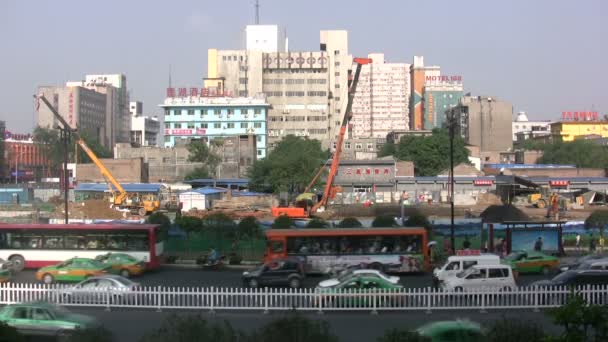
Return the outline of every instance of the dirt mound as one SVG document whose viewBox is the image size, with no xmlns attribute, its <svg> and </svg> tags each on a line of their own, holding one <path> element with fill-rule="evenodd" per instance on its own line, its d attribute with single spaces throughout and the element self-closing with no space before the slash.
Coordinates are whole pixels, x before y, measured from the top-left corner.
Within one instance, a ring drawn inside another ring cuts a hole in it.
<svg viewBox="0 0 608 342">
<path fill-rule="evenodd" d="M 253 216 L 259 219 L 263 218 L 270 215 L 270 210 L 233 210 L 225 209 L 203 210 L 199 210 L 194 209 L 182 213 L 182 215 L 187 216 L 191 216 L 200 218 L 204 218 L 207 216 L 218 213 L 222 213 L 226 215 L 232 219 L 238 220 L 248 216 Z"/>
<path fill-rule="evenodd" d="M 484 222 L 491 223 L 500 223 L 506 221 L 528 221 L 531 219 L 524 212 L 512 205 L 491 205 L 483 211 L 480 215 Z"/>
<path fill-rule="evenodd" d="M 477 202 L 478 205 L 501 205 L 503 204 L 500 198 L 496 195 L 488 192 L 489 193 L 483 193 L 479 194 Z"/>
<path fill-rule="evenodd" d="M 87 200 L 80 202 L 69 202 L 68 209 L 69 217 L 75 219 L 123 219 L 125 214 L 112 208 L 109 202 L 102 200 Z M 63 204 L 59 204 L 51 216 L 53 218 L 64 218 L 64 208 Z"/>
</svg>

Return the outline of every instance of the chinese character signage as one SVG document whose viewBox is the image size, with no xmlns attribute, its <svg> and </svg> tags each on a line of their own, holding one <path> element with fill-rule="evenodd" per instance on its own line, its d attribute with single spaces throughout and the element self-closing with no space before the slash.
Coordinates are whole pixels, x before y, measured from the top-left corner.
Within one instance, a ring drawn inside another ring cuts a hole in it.
<svg viewBox="0 0 608 342">
<path fill-rule="evenodd" d="M 232 97 L 232 92 L 221 89 L 216 87 L 206 88 L 199 88 L 191 87 L 189 88 L 183 87 L 175 88 L 171 87 L 166 89 L 166 98 L 173 98 L 177 97 L 181 98 L 186 97 Z"/>
<path fill-rule="evenodd" d="M 74 127 L 74 96 L 72 91 L 70 91 L 69 95 L 68 108 L 69 106 L 68 117 L 68 122 L 70 125 L 70 126 Z"/>
<path fill-rule="evenodd" d="M 473 182 L 475 186 L 489 186 L 493 185 L 493 180 L 474 180 Z"/>
<path fill-rule="evenodd" d="M 562 113 L 562 120 L 565 121 L 595 121 L 599 120 L 599 112 L 581 111 L 577 111 L 573 112 L 569 111 L 565 111 L 563 112 Z"/>
<path fill-rule="evenodd" d="M 552 180 L 554 181 L 550 181 L 550 186 L 555 187 L 566 187 L 569 185 L 569 181 L 567 180 Z"/>
<path fill-rule="evenodd" d="M 207 130 L 198 128 L 196 129 L 165 129 L 164 132 L 165 135 L 183 136 L 196 135 L 205 135 Z"/>
</svg>

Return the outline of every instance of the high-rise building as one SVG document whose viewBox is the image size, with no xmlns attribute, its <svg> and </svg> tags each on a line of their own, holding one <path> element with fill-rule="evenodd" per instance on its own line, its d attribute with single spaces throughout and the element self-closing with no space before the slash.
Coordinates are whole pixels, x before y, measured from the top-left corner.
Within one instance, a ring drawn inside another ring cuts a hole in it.
<svg viewBox="0 0 608 342">
<path fill-rule="evenodd" d="M 105 117 L 106 127 L 104 139 L 100 141 L 106 146 L 111 148 L 117 143 L 126 142 L 130 142 L 130 130 L 131 120 L 129 110 L 129 98 L 127 90 L 126 76 L 121 74 L 113 74 L 109 75 L 86 75 L 84 81 L 67 82 L 66 86 L 83 87 L 105 95 L 107 112 Z"/>
<path fill-rule="evenodd" d="M 151 117 L 143 115 L 143 103 L 139 101 L 131 101 L 129 105 L 129 111 L 131 115 L 131 121 L 130 140 L 131 144 L 138 146 L 158 146 L 160 135 L 160 128 L 161 124 L 156 116 Z"/>
<path fill-rule="evenodd" d="M 530 121 L 526 113 L 522 111 L 519 111 L 516 118 L 512 123 L 513 142 L 520 142 L 528 139 L 551 134 L 551 120 L 541 121 Z"/>
<path fill-rule="evenodd" d="M 210 88 L 219 93 L 231 96 L 251 97 L 264 92 L 270 105 L 268 115 L 268 146 L 271 148 L 286 135 L 308 136 L 321 141 L 324 148 L 329 148 L 331 140 L 336 136 L 346 106 L 349 71 L 352 65 L 352 58 L 348 53 L 348 36 L 346 31 L 320 31 L 320 51 L 294 52 L 279 52 L 266 53 L 259 50 L 226 50 L 208 49 L 208 71 L 205 80 L 205 87 Z"/>
<path fill-rule="evenodd" d="M 266 53 L 271 53 L 281 51 L 283 46 L 279 37 L 279 29 L 277 25 L 247 25 L 245 30 L 246 40 L 246 50 L 251 51 L 260 51 Z"/>
<path fill-rule="evenodd" d="M 384 54 L 368 54 L 372 60 L 371 64 L 363 65 L 353 103 L 351 123 L 351 134 L 353 138 L 368 138 L 372 137 L 384 139 L 391 130 L 404 130 L 409 128 L 410 69 L 410 65 L 405 63 L 385 63 Z"/>
<path fill-rule="evenodd" d="M 131 101 L 129 104 L 129 112 L 131 115 L 132 116 L 136 116 L 143 115 L 143 103 L 139 101 Z"/>
<path fill-rule="evenodd" d="M 424 66 L 424 61 L 423 56 L 414 56 L 413 64 L 410 67 L 411 91 L 411 95 L 409 104 L 410 108 L 409 113 L 410 118 L 409 122 L 411 130 L 420 130 L 425 129 L 424 122 L 424 90 L 426 79 L 426 77 L 439 76 L 440 74 L 440 67 L 436 66 Z"/>
<path fill-rule="evenodd" d="M 467 145 L 477 146 L 481 153 L 488 152 L 502 152 L 512 150 L 513 144 L 511 127 L 513 108 L 511 103 L 499 100 L 494 97 L 482 96 L 473 97 L 469 96 L 463 96 L 458 105 L 448 110 L 448 115 L 454 115 L 454 119 L 457 124 L 457 134 L 461 135 Z"/>
<path fill-rule="evenodd" d="M 38 94 L 44 95 L 52 105 L 71 127 L 80 131 L 95 139 L 110 149 L 112 147 L 105 138 L 108 128 L 106 124 L 106 95 L 84 87 L 78 86 L 67 86 L 63 87 L 53 86 L 42 86 L 38 88 Z M 59 122 L 45 105 L 39 105 L 36 115 L 36 121 L 39 127 L 52 128 L 61 126 Z"/>
<path fill-rule="evenodd" d="M 4 179 L 5 175 L 5 160 L 7 159 L 7 155 L 5 153 L 5 142 L 4 144 L 6 126 L 5 121 L 0 120 L 0 179 Z"/>
</svg>

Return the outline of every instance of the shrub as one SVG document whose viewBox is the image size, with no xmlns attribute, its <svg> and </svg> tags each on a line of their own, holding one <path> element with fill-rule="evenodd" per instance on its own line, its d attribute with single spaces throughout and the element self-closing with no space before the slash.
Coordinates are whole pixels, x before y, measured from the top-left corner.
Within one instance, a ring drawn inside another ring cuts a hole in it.
<svg viewBox="0 0 608 342">
<path fill-rule="evenodd" d="M 240 221 L 238 225 L 238 232 L 240 238 L 246 237 L 253 238 L 257 237 L 261 235 L 261 230 L 256 217 L 252 216 L 247 216 Z"/>
<path fill-rule="evenodd" d="M 274 320 L 252 334 L 249 341 L 262 342 L 307 342 L 311 341 L 318 342 L 338 342 L 338 337 L 332 334 L 328 323 L 320 320 L 306 318 L 297 313 L 291 313 L 286 317 Z"/>
<path fill-rule="evenodd" d="M 346 217 L 338 223 L 338 227 L 341 228 L 357 228 L 362 227 L 362 223 L 356 218 L 352 217 Z"/>
<path fill-rule="evenodd" d="M 504 319 L 494 321 L 488 328 L 485 335 L 488 342 L 511 342 L 515 341 L 542 342 L 545 338 L 545 334 L 541 326 L 534 322 L 508 318 L 502 318 Z"/>
<path fill-rule="evenodd" d="M 375 218 L 372 223 L 372 227 L 394 227 L 396 224 L 394 217 L 390 215 L 380 215 Z"/>
<path fill-rule="evenodd" d="M 398 329 L 393 329 L 385 331 L 384 335 L 378 338 L 376 342 L 431 342 L 430 338 L 421 335 L 415 331 L 404 330 Z"/>
<path fill-rule="evenodd" d="M 277 217 L 273 223 L 271 227 L 271 228 L 276 229 L 287 229 L 292 227 L 293 225 L 293 220 L 289 217 L 286 215 L 282 215 L 278 217 Z"/>
<path fill-rule="evenodd" d="M 325 228 L 329 225 L 328 224 L 325 220 L 319 219 L 312 219 L 307 223 L 306 228 Z"/>
<path fill-rule="evenodd" d="M 420 227 L 427 228 L 427 229 L 431 228 L 431 225 L 427 217 L 423 214 L 418 211 L 414 211 L 403 224 L 406 227 Z"/>
</svg>

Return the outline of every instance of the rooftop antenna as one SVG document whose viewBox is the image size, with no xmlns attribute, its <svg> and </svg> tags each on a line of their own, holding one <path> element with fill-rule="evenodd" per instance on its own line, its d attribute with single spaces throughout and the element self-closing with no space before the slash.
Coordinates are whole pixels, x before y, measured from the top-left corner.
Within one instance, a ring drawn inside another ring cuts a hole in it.
<svg viewBox="0 0 608 342">
<path fill-rule="evenodd" d="M 171 70 L 171 63 L 169 66 L 169 80 L 168 78 L 169 88 L 173 87 L 172 86 Z"/>
<path fill-rule="evenodd" d="M 259 13 L 260 7 L 259 0 L 256 0 L 255 3 L 255 24 L 258 25 L 260 24 L 260 17 Z"/>
</svg>

